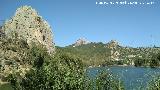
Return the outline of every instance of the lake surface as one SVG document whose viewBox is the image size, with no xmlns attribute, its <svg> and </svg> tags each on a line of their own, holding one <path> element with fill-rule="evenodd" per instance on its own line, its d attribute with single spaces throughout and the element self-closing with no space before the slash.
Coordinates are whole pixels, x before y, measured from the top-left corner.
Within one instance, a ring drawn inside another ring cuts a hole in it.
<svg viewBox="0 0 160 90">
<path fill-rule="evenodd" d="M 104 69 L 109 72 L 116 76 L 117 77 L 121 80 L 123 81 L 125 88 L 125 90 L 138 90 L 136 89 L 140 90 L 140 86 L 141 87 L 145 89 L 145 86 L 146 88 L 148 82 L 154 78 L 152 77 L 158 76 L 156 75 L 160 75 L 160 68 L 156 68 L 142 67 L 126 66 L 111 66 L 109 67 L 98 67 L 90 68 L 87 70 L 87 74 L 88 73 L 90 77 L 95 78 L 97 74 L 98 74 L 100 70 Z"/>
</svg>

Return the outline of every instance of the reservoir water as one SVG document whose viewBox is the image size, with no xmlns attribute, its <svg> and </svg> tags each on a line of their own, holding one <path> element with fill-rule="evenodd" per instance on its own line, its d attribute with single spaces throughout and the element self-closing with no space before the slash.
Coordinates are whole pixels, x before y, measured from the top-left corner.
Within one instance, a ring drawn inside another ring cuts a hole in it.
<svg viewBox="0 0 160 90">
<path fill-rule="evenodd" d="M 99 72 L 99 71 L 103 69 L 104 71 L 104 69 L 108 72 L 112 74 L 118 78 L 123 82 L 125 89 L 126 90 L 142 90 L 139 88 L 141 88 L 145 89 L 147 85 L 147 83 L 155 77 L 159 75 L 160 75 L 160 68 L 156 68 L 142 67 L 126 66 L 111 66 L 109 67 L 98 67 L 90 68 L 87 70 L 87 74 L 88 73 L 90 77 L 95 78 L 96 76 Z"/>
</svg>

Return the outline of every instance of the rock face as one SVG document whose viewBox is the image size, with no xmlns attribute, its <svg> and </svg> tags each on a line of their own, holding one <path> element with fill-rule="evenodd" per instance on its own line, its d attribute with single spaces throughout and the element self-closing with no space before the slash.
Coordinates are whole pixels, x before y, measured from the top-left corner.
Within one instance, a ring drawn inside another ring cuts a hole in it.
<svg viewBox="0 0 160 90">
<path fill-rule="evenodd" d="M 82 38 L 78 39 L 75 43 L 74 45 L 73 43 L 74 48 L 76 46 L 84 45 L 82 44 L 88 44 L 89 43 L 86 39 Z"/>
<path fill-rule="evenodd" d="M 118 50 L 117 52 L 118 45 L 119 45 L 117 41 L 115 40 L 110 40 L 112 41 L 108 42 L 106 46 L 107 46 L 107 49 L 108 47 L 111 51 L 110 52 L 110 56 L 111 60 L 115 60 L 118 61 L 119 59 L 120 54 Z"/>
<path fill-rule="evenodd" d="M 117 41 L 115 40 L 111 40 L 111 41 L 107 43 L 107 47 L 111 49 L 113 49 L 117 48 L 118 44 L 119 45 Z"/>
<path fill-rule="evenodd" d="M 40 43 L 45 46 L 48 50 L 49 54 L 50 53 L 54 52 L 54 48 L 52 36 L 51 28 L 48 23 L 44 20 L 42 18 L 34 8 L 33 10 L 31 6 L 23 6 L 17 9 L 15 14 L 10 20 L 6 21 L 2 28 L 2 29 L 5 33 L 7 37 L 11 38 L 15 37 L 23 39 L 25 39 L 29 45 L 32 42 L 36 42 Z"/>
</svg>

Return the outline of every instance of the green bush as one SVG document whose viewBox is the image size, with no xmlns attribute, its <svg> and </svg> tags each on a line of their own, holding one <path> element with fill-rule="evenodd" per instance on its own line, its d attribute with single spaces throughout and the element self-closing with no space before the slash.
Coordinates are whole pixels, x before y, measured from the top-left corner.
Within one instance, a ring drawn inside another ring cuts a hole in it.
<svg viewBox="0 0 160 90">
<path fill-rule="evenodd" d="M 44 46 L 40 44 L 38 45 L 37 45 L 34 43 L 32 43 L 32 45 L 28 53 L 29 55 L 28 59 L 29 57 L 29 61 L 33 67 L 38 68 L 42 67 L 43 64 L 48 64 L 49 62 L 52 58 L 48 53 L 46 48 L 44 48 Z"/>
<path fill-rule="evenodd" d="M 160 53 L 157 54 L 152 56 L 152 59 L 150 61 L 150 67 L 155 67 L 160 66 Z"/>
<path fill-rule="evenodd" d="M 14 89 L 19 90 L 57 90 L 59 89 L 64 90 L 82 90 L 85 88 L 84 86 L 85 78 L 84 80 L 85 73 L 82 62 L 78 58 L 74 58 L 68 55 L 61 55 L 59 54 L 53 58 L 52 57 L 48 57 L 52 60 L 48 60 L 49 62 L 50 63 L 45 62 L 46 60 L 46 56 L 43 55 L 47 54 L 40 50 L 41 51 L 39 51 L 34 47 L 32 54 L 34 57 L 35 61 L 33 65 L 34 65 L 34 68 L 29 71 L 24 77 L 20 77 L 19 75 L 15 74 L 11 74 L 8 81 L 10 81 Z"/>
<path fill-rule="evenodd" d="M 135 59 L 134 63 L 136 67 L 141 66 L 144 64 L 144 59 L 140 58 L 136 58 L 136 61 Z"/>
<path fill-rule="evenodd" d="M 71 54 L 65 53 L 56 53 L 53 57 L 48 54 L 45 48 L 43 48 L 43 46 L 32 45 L 34 46 L 28 50 L 30 50 L 29 53 L 28 59 L 30 59 L 32 67 L 23 77 L 19 74 L 21 73 L 14 72 L 14 73 L 9 75 L 8 80 L 11 84 L 14 89 L 17 90 L 95 90 L 93 89 L 100 90 L 123 90 L 123 88 L 121 82 L 109 74 L 107 73 L 102 73 L 96 78 L 96 84 L 94 84 L 95 81 L 94 81 L 87 76 L 85 70 L 84 64 L 83 64 L 81 59 Z"/>
<path fill-rule="evenodd" d="M 153 79 L 153 80 L 148 83 L 148 85 L 147 90 L 160 90 L 160 76 L 157 77 Z"/>
<path fill-rule="evenodd" d="M 151 59 L 144 58 L 136 57 L 134 61 L 134 65 L 137 67 L 142 66 L 149 66 L 150 60 Z"/>
<path fill-rule="evenodd" d="M 115 78 L 112 74 L 107 73 L 104 71 L 100 72 L 101 73 L 97 76 L 96 80 L 96 84 L 95 88 L 96 86 L 96 90 L 124 90 L 124 86 L 123 86 L 121 81 L 117 79 L 116 80 L 116 76 Z"/>
<path fill-rule="evenodd" d="M 46 73 L 47 74 L 47 78 L 49 82 L 50 83 L 53 90 L 61 89 L 62 90 L 81 90 L 85 87 L 83 87 L 84 77 L 84 70 L 82 62 L 78 58 L 74 58 L 68 55 L 62 55 L 58 54 L 60 55 L 56 55 L 54 59 L 51 61 L 49 65 L 45 67 Z"/>
</svg>

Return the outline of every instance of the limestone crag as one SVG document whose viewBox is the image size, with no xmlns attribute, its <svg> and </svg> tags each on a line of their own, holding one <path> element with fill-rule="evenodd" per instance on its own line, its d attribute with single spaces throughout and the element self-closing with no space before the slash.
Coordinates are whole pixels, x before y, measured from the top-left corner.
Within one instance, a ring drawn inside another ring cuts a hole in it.
<svg viewBox="0 0 160 90">
<path fill-rule="evenodd" d="M 82 38 L 78 39 L 73 45 L 75 48 L 75 46 L 79 46 L 84 44 L 88 44 L 89 43 L 86 39 Z"/>
<path fill-rule="evenodd" d="M 113 49 L 118 48 L 116 47 L 120 44 L 115 40 L 110 40 L 112 41 L 108 42 L 106 46 L 111 49 Z"/>
<path fill-rule="evenodd" d="M 106 47 L 110 49 L 110 56 L 111 60 L 115 60 L 118 61 L 119 59 L 120 54 L 117 48 L 118 48 L 119 43 L 115 40 L 110 40 L 112 41 L 108 42 L 106 46 L 108 46 Z"/>
<path fill-rule="evenodd" d="M 15 37 L 23 39 L 25 39 L 29 45 L 32 42 L 38 42 L 45 46 L 48 50 L 48 52 L 52 53 L 53 51 L 54 53 L 53 41 L 52 36 L 52 32 L 51 28 L 48 23 L 44 20 L 43 19 L 34 8 L 33 10 L 31 6 L 23 6 L 17 9 L 15 14 L 10 20 L 6 21 L 2 28 L 2 29 L 5 33 L 7 37 L 11 38 Z"/>
</svg>

